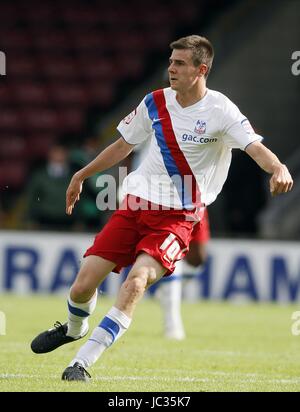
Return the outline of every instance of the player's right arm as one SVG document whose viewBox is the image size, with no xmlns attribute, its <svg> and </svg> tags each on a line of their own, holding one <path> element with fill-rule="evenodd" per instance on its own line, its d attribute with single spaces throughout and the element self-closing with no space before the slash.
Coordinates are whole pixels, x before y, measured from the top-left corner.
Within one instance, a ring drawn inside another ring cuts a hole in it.
<svg viewBox="0 0 300 412">
<path fill-rule="evenodd" d="M 117 128 L 121 136 L 117 141 L 109 146 L 100 153 L 95 159 L 82 169 L 75 173 L 68 187 L 66 195 L 66 213 L 70 215 L 71 214 L 75 204 L 79 199 L 82 188 L 83 181 L 94 174 L 106 170 L 115 165 L 128 156 L 133 149 L 135 145 L 141 143 L 151 135 L 152 123 L 148 115 L 148 111 L 144 99 L 143 99 L 135 110 L 134 110 L 120 122 Z"/>
<path fill-rule="evenodd" d="M 134 145 L 127 143 L 121 136 L 118 140 L 103 150 L 96 158 L 83 168 L 76 172 L 73 176 L 67 190 L 66 195 L 66 213 L 71 215 L 74 207 L 75 203 L 79 200 L 82 189 L 82 185 L 85 179 L 95 174 L 95 173 L 104 171 L 117 164 L 122 160 L 128 156 L 133 149 Z"/>
</svg>

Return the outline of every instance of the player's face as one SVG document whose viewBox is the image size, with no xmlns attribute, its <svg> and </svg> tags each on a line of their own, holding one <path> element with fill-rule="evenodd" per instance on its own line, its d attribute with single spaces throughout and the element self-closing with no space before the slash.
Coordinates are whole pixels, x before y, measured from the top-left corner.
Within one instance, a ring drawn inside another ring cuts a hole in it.
<svg viewBox="0 0 300 412">
<path fill-rule="evenodd" d="M 169 60 L 169 65 L 168 69 L 170 85 L 172 89 L 179 92 L 183 92 L 193 87 L 197 82 L 201 74 L 200 68 L 202 65 L 195 67 L 192 60 L 192 50 L 173 50 L 171 56 Z"/>
</svg>

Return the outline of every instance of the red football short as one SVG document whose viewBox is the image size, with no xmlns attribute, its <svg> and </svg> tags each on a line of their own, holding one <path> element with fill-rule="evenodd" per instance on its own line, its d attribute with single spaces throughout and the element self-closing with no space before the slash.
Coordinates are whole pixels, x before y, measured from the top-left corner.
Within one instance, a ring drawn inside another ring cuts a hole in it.
<svg viewBox="0 0 300 412">
<path fill-rule="evenodd" d="M 192 233 L 191 242 L 200 243 L 207 243 L 210 238 L 210 231 L 208 213 L 206 207 L 204 213 L 202 220 L 194 226 Z"/>
<path fill-rule="evenodd" d="M 176 261 L 182 259 L 187 253 L 192 231 L 195 224 L 194 212 L 186 210 L 151 210 L 151 206 L 144 210 L 132 210 L 126 206 L 132 195 L 128 195 L 124 200 L 119 210 L 116 211 L 101 231 L 95 238 L 94 243 L 86 252 L 84 256 L 94 255 L 102 257 L 116 264 L 114 272 L 119 272 L 122 268 L 133 264 L 138 254 L 142 252 L 145 252 L 161 263 L 167 270 L 166 275 L 170 275 L 174 270 Z M 142 199 L 136 198 L 150 205 L 151 203 Z"/>
</svg>

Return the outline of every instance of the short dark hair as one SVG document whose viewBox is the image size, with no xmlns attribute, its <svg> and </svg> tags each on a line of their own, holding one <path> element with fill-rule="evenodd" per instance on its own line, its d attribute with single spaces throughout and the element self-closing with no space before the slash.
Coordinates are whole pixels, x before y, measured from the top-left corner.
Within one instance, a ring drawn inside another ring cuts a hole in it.
<svg viewBox="0 0 300 412">
<path fill-rule="evenodd" d="M 205 75 L 206 79 L 211 69 L 214 56 L 214 50 L 212 45 L 208 39 L 204 37 L 197 35 L 189 35 L 191 36 L 183 37 L 169 44 L 172 50 L 177 49 L 188 49 L 192 51 L 192 59 L 194 66 L 198 66 L 201 64 L 206 64 L 208 68 L 207 72 Z"/>
</svg>

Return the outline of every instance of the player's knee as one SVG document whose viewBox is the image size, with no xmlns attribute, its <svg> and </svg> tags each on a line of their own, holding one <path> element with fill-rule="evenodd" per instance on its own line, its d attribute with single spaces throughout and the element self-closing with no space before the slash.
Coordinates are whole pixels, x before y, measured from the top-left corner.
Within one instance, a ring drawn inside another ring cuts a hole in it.
<svg viewBox="0 0 300 412">
<path fill-rule="evenodd" d="M 82 282 L 75 282 L 72 287 L 70 292 L 70 296 L 72 300 L 79 303 L 82 302 L 86 302 L 94 292 L 86 283 Z"/>
<path fill-rule="evenodd" d="M 146 286 L 147 283 L 144 277 L 142 277 L 133 275 L 129 277 L 126 282 L 126 286 L 132 296 L 138 296 L 144 293 Z"/>
<path fill-rule="evenodd" d="M 138 293 L 144 292 L 147 287 L 154 283 L 156 279 L 156 275 L 154 269 L 146 267 L 141 267 L 139 268 L 134 270 L 129 274 L 128 281 L 130 284 L 133 290 L 134 290 Z"/>
</svg>

